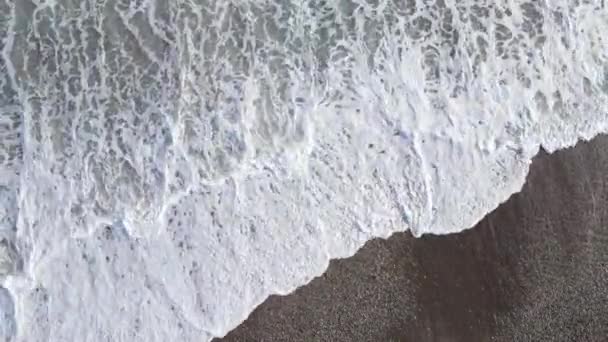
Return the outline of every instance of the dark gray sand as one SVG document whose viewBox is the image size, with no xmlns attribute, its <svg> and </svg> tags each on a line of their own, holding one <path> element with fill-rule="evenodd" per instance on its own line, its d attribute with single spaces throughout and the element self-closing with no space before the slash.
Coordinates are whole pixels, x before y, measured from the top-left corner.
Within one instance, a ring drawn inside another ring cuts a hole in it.
<svg viewBox="0 0 608 342">
<path fill-rule="evenodd" d="M 602 135 L 588 143 L 579 143 L 576 147 L 549 155 L 542 152 L 534 159 L 526 185 L 521 193 L 515 195 L 489 215 L 473 229 L 450 236 L 427 236 L 416 240 L 408 233 L 396 234 L 388 240 L 369 241 L 353 258 L 332 261 L 326 273 L 288 296 L 273 296 L 256 309 L 245 322 L 220 341 L 608 341 L 608 137 Z"/>
</svg>

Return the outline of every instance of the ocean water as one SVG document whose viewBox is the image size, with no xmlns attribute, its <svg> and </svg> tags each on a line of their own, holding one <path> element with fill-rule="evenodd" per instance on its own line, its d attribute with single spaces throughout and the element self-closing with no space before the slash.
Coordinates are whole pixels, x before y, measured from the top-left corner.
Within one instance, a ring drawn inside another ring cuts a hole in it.
<svg viewBox="0 0 608 342">
<path fill-rule="evenodd" d="M 9 341 L 200 341 L 227 334 L 270 294 L 285 294 L 322 273 L 331 259 L 350 256 L 369 239 L 407 230 L 416 235 L 453 233 L 469 228 L 522 186 L 531 160 L 541 147 L 551 152 L 608 130 L 608 9 L 602 0 L 502 1 L 407 0 L 0 0 L 0 317 L 0 336 Z"/>
</svg>

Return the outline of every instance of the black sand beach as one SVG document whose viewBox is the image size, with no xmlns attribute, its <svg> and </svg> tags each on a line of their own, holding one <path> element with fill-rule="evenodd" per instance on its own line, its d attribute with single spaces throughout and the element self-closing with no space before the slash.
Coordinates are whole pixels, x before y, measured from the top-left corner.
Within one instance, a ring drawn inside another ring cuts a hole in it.
<svg viewBox="0 0 608 342">
<path fill-rule="evenodd" d="M 474 229 L 448 236 L 425 236 L 417 240 L 408 233 L 396 234 L 389 239 L 369 241 L 354 257 L 332 261 L 326 273 L 288 296 L 274 296 L 265 301 L 243 324 L 219 341 L 608 341 L 608 137 L 602 136 L 588 142 L 581 142 L 575 147 L 549 155 L 541 151 L 534 160 L 524 188 L 480 222 Z"/>
</svg>

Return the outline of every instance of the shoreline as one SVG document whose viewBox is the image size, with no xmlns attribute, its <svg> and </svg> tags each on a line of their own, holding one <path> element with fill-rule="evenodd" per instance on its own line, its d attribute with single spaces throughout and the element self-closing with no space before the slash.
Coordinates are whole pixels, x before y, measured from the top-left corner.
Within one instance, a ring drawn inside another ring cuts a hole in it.
<svg viewBox="0 0 608 342">
<path fill-rule="evenodd" d="M 368 242 L 353 257 L 331 261 L 326 272 L 287 296 L 272 296 L 254 310 L 247 320 L 219 341 L 263 340 L 268 341 L 362 341 L 385 340 L 399 341 L 536 340 L 600 340 L 608 335 L 608 208 L 608 155 L 602 152 L 608 149 L 608 136 L 601 135 L 589 141 L 581 141 L 572 147 L 549 154 L 542 149 L 534 158 L 523 188 L 482 219 L 474 228 L 450 235 L 426 235 L 416 240 L 409 232 L 393 234 L 389 239 L 375 239 Z"/>
</svg>

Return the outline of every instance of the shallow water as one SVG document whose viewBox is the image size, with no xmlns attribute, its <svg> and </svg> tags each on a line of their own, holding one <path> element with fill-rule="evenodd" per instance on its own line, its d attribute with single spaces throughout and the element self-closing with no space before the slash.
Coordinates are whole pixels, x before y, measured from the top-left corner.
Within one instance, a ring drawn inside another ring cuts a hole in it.
<svg viewBox="0 0 608 342">
<path fill-rule="evenodd" d="M 541 145 L 550 152 L 606 131 L 608 91 L 608 43 L 602 35 L 608 28 L 608 13 L 602 1 L 553 1 L 549 4 L 520 1 L 334 1 L 103 1 L 0 1 L 0 88 L 0 229 L 3 237 L 0 262 L 6 295 L 0 303 L 10 318 L 0 331 L 18 341 L 55 340 L 197 340 L 226 334 L 269 294 L 289 292 L 324 271 L 329 259 L 350 256 L 367 240 L 400 231 L 442 234 L 467 229 L 521 187 L 531 159 Z"/>
<path fill-rule="evenodd" d="M 608 331 L 608 270 L 605 266 L 608 261 L 608 209 L 604 204 L 608 198 L 608 153 L 608 136 L 602 134 L 588 142 L 578 142 L 576 146 L 549 154 L 541 151 L 533 160 L 523 188 L 482 219 L 474 228 L 457 234 L 441 235 L 427 235 L 415 239 L 408 232 L 394 234 L 388 239 L 372 239 L 351 257 L 332 261 L 324 274 L 286 296 L 270 296 L 245 321 L 218 342 L 263 341 L 389 341 L 393 342 L 472 341 L 604 341 Z"/>
</svg>

